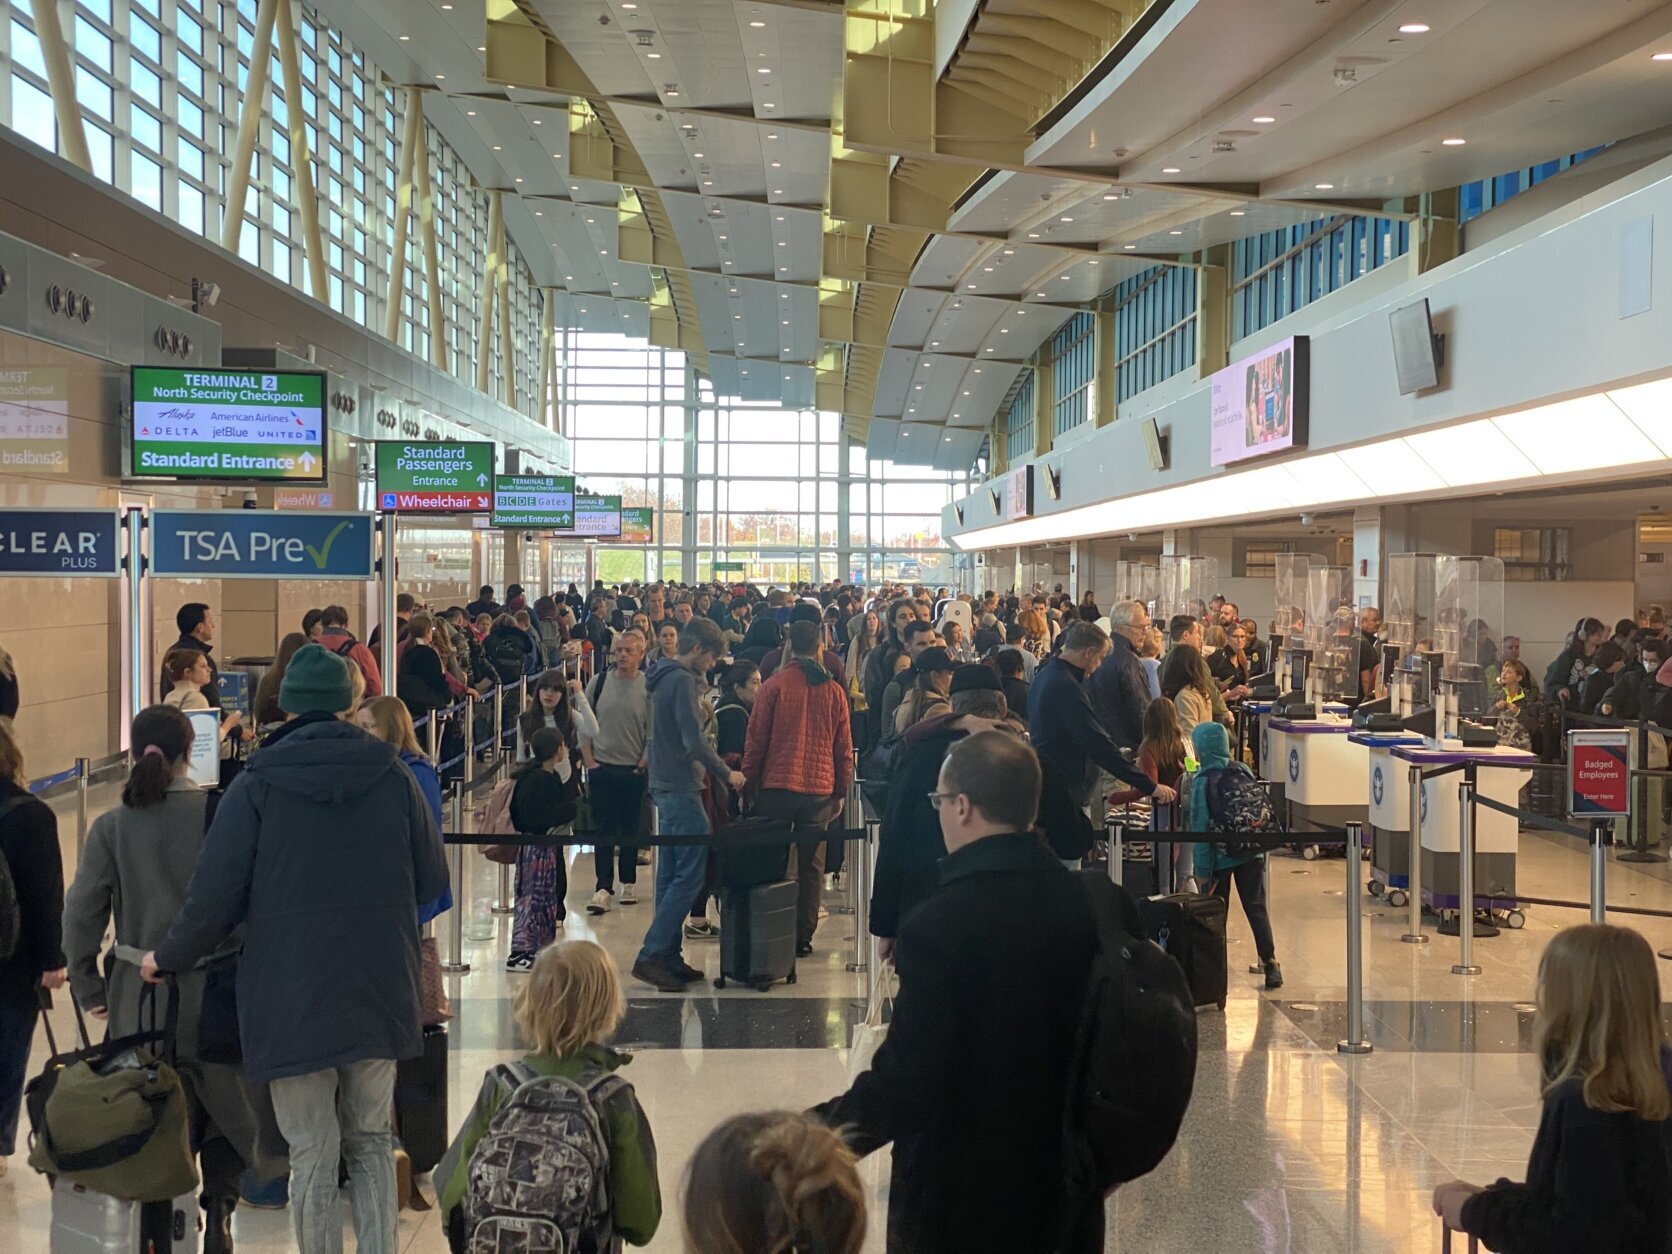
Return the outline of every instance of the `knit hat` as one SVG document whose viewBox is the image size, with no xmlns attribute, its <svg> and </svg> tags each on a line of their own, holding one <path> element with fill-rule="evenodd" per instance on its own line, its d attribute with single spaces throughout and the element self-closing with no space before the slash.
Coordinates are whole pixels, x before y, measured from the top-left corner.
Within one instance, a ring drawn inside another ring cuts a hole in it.
<svg viewBox="0 0 1672 1254">
<path fill-rule="evenodd" d="M 980 690 L 1003 691 L 999 676 L 993 668 L 981 663 L 969 663 L 956 667 L 951 680 L 950 693 L 954 694 L 965 691 Z"/>
<path fill-rule="evenodd" d="M 958 669 L 957 664 L 953 662 L 947 649 L 940 646 L 934 646 L 924 650 L 913 662 L 912 668 L 916 674 L 925 674 L 933 672 L 952 672 Z"/>
<path fill-rule="evenodd" d="M 805 621 L 818 624 L 823 622 L 823 614 L 817 604 L 803 600 L 794 604 L 790 609 L 787 622 Z"/>
<path fill-rule="evenodd" d="M 287 714 L 298 715 L 318 712 L 332 714 L 348 710 L 353 702 L 352 683 L 347 669 L 348 663 L 317 644 L 308 644 L 296 652 L 285 671 L 280 687 L 279 706 Z"/>
</svg>

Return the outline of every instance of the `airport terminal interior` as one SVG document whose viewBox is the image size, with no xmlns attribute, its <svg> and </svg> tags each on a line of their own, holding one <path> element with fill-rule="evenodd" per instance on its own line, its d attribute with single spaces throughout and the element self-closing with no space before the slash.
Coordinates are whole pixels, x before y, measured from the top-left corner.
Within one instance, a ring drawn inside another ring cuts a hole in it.
<svg viewBox="0 0 1672 1254">
<path fill-rule="evenodd" d="M 1281 987 L 1268 987 L 1243 910 L 1229 907 L 1226 998 L 1199 1008 L 1195 1093 L 1171 1154 L 1106 1200 L 1107 1251 L 1424 1252 L 1441 1248 L 1436 1185 L 1524 1178 L 1542 1112 L 1534 998 L 1544 949 L 1563 929 L 1605 917 L 1648 940 L 1672 1024 L 1672 908 L 1666 732 L 1650 718 L 1672 596 L 1672 115 L 1672 0 L 0 0 L 0 639 L 21 693 L 14 726 L 32 788 L 55 811 L 66 884 L 75 877 L 90 821 L 121 804 L 133 715 L 153 702 L 183 604 L 208 607 L 223 710 L 241 709 L 309 610 L 340 605 L 359 640 L 396 618 L 398 595 L 438 613 L 520 584 L 528 605 L 575 590 L 666 589 L 848 600 L 851 615 L 902 589 L 974 628 L 1011 596 L 1049 600 L 1047 631 L 1136 601 L 1159 630 L 1186 615 L 1244 633 L 1202 642 L 1229 659 L 1232 750 L 1268 787 L 1288 842 L 1265 865 Z M 837 828 L 853 832 L 792 984 L 721 982 L 721 942 L 687 931 L 683 957 L 706 977 L 676 994 L 632 977 L 665 851 L 640 870 L 639 899 L 594 915 L 592 843 L 569 843 L 566 938 L 597 940 L 621 969 L 628 1009 L 616 1037 L 656 1139 L 665 1216 L 648 1249 L 686 1251 L 679 1204 L 691 1155 L 716 1124 L 743 1111 L 808 1109 L 848 1088 L 856 1029 L 887 1009 L 888 975 L 867 920 L 878 823 L 858 794 Z M 520 1056 L 508 876 L 473 843 L 447 846 L 454 905 L 431 924 L 454 1014 L 445 1031 L 445 1123 L 460 1128 L 485 1070 Z M 466 702 L 432 713 L 418 739 L 442 770 L 444 832 L 470 834 L 503 755 Z M 1179 888 L 1161 806 L 1106 808 L 1098 794 L 1089 821 L 1120 836 L 1089 863 L 1144 895 Z M 53 1192 L 20 1137 L 0 1184 L 0 1250 L 55 1251 Z M 238 1250 L 297 1249 L 287 1209 L 239 1205 Z M 886 1247 L 891 1151 L 861 1160 L 870 1252 Z M 402 1252 L 449 1248 L 438 1209 L 400 1212 Z M 590 678 L 604 657 L 573 621 L 549 661 Z M 1038 903 L 1019 898 L 984 923 L 1001 936 L 1039 927 Z M 60 1046 L 76 1032 L 66 988 L 48 1015 Z M 1609 674 L 1649 667 L 1623 709 Z M 531 697 L 532 677 L 492 693 L 495 710 Z M 211 712 L 205 786 L 219 782 Z M 38 1031 L 29 1076 L 54 1052 Z"/>
</svg>

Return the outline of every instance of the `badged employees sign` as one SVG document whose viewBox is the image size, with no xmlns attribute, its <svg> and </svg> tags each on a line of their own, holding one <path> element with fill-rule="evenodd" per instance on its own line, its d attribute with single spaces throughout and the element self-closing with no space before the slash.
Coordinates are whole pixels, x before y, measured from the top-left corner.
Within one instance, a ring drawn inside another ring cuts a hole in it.
<svg viewBox="0 0 1672 1254">
<path fill-rule="evenodd" d="M 489 512 L 492 507 L 492 490 L 495 468 L 495 445 L 489 442 L 409 442 L 379 441 L 376 446 L 376 488 L 379 508 L 385 511 L 462 513 Z"/>
<path fill-rule="evenodd" d="M 285 372 L 243 369 L 133 367 L 132 372 L 131 474 L 135 476 L 183 479 L 325 481 L 325 375 L 320 372 Z"/>
<path fill-rule="evenodd" d="M 1308 436 L 1309 400 L 1309 342 L 1306 336 L 1288 338 L 1261 353 L 1214 373 L 1211 380 L 1211 427 L 1210 462 L 1216 466 L 1299 447 L 1305 447 Z"/>
<path fill-rule="evenodd" d="M 372 514 L 249 510 L 161 511 L 151 514 L 149 574 L 155 577 L 370 580 L 374 574 L 373 546 L 374 522 Z"/>
<path fill-rule="evenodd" d="M 1569 813 L 1571 817 L 1623 817 L 1629 814 L 1629 768 L 1630 734 L 1623 730 L 1573 730 L 1568 733 L 1569 761 Z"/>
</svg>

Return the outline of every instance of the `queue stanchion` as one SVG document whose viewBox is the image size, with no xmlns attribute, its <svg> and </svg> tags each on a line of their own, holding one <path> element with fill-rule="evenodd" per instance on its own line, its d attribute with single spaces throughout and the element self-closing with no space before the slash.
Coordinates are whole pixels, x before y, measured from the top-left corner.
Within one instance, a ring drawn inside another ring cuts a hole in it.
<svg viewBox="0 0 1672 1254">
<path fill-rule="evenodd" d="M 464 711 L 463 742 L 464 750 L 463 779 L 467 792 L 475 782 L 475 749 L 474 710 L 472 706 L 474 694 L 466 699 Z"/>
<path fill-rule="evenodd" d="M 1107 874 L 1110 880 L 1117 885 L 1124 886 L 1124 820 L 1118 820 L 1109 825 L 1108 858 Z"/>
<path fill-rule="evenodd" d="M 454 903 L 450 912 L 448 961 L 442 963 L 442 971 L 451 974 L 469 973 L 470 967 L 463 957 L 463 937 L 464 915 L 468 907 L 469 898 L 465 891 L 464 880 L 464 843 L 453 843 L 450 871 Z M 451 830 L 456 833 L 464 831 L 464 806 L 462 785 L 454 784 L 451 796 Z"/>
<path fill-rule="evenodd" d="M 1365 1039 L 1363 1016 L 1363 883 L 1362 860 L 1352 852 L 1360 847 L 1362 836 L 1361 824 L 1355 821 L 1346 824 L 1347 849 L 1347 904 L 1346 925 L 1347 997 L 1348 1037 L 1337 1045 L 1338 1053 L 1363 1056 L 1373 1051 L 1373 1045 Z"/>
<path fill-rule="evenodd" d="M 1612 822 L 1607 819 L 1593 819 L 1590 830 L 1590 923 L 1601 924 L 1606 923 L 1606 847 L 1611 842 Z"/>
<path fill-rule="evenodd" d="M 871 835 L 875 826 L 868 820 L 864 826 L 865 838 L 859 841 L 851 876 L 855 894 L 853 958 L 846 965 L 846 970 L 857 975 L 870 971 L 869 954 L 869 905 L 871 870 Z"/>
<path fill-rule="evenodd" d="M 843 866 L 843 897 L 841 902 L 830 908 L 833 913 L 851 916 L 857 912 L 854 872 L 852 868 L 853 842 L 848 840 L 844 851 Z M 863 802 L 858 778 L 856 773 L 851 779 L 843 811 L 843 819 L 850 825 L 855 817 L 863 818 Z"/>
<path fill-rule="evenodd" d="M 1408 929 L 1400 938 L 1402 942 L 1412 944 L 1427 944 L 1429 939 L 1422 929 L 1422 842 L 1421 838 L 1423 777 L 1420 764 L 1414 762 L 1409 769 L 1408 896 Z"/>
<path fill-rule="evenodd" d="M 76 758 L 75 766 L 77 779 L 77 837 L 76 846 L 78 867 L 85 848 L 89 825 L 89 791 L 91 760 L 85 757 Z"/>
<path fill-rule="evenodd" d="M 504 684 L 496 681 L 493 690 L 493 758 L 496 763 L 504 751 L 504 721 L 503 698 Z"/>
<path fill-rule="evenodd" d="M 1458 932 L 1460 943 L 1459 961 L 1451 967 L 1452 974 L 1477 976 L 1482 970 L 1473 960 L 1474 922 L 1474 804 L 1475 782 L 1472 762 L 1459 786 Z"/>
<path fill-rule="evenodd" d="M 428 714 L 425 729 L 425 741 L 426 755 L 433 766 L 439 764 L 439 733 L 438 729 L 439 713 L 433 710 Z"/>
</svg>

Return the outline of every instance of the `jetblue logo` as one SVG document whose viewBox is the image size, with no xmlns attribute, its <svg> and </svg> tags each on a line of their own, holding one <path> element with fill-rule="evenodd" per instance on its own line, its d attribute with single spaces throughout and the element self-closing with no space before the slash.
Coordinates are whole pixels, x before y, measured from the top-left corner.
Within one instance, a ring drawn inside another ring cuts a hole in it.
<svg viewBox="0 0 1672 1254">
<path fill-rule="evenodd" d="M 1288 772 L 1291 783 L 1298 783 L 1301 769 L 1299 756 L 1297 747 L 1291 747 L 1288 760 Z"/>
<path fill-rule="evenodd" d="M 1373 801 L 1378 807 L 1384 803 L 1385 787 L 1382 769 L 1379 765 L 1373 769 L 1371 784 Z"/>
</svg>

